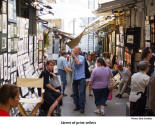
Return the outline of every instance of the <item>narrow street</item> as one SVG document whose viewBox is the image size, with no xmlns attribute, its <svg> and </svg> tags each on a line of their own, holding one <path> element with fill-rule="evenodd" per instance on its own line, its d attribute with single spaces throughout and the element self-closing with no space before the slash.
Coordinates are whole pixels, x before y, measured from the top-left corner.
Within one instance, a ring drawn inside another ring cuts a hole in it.
<svg viewBox="0 0 155 125">
<path fill-rule="evenodd" d="M 68 96 L 64 97 L 63 98 L 62 115 L 63 116 L 99 116 L 98 114 L 94 113 L 94 111 L 96 108 L 94 101 L 94 97 L 90 97 L 88 94 L 88 90 L 87 88 L 86 104 L 85 108 L 85 112 L 86 113 L 82 114 L 81 113 L 77 111 L 73 111 L 74 107 L 73 101 L 71 96 L 70 98 L 71 93 L 71 89 L 67 85 L 66 92 Z M 107 102 L 107 106 L 105 108 L 105 116 L 126 116 L 126 104 L 128 100 L 128 95 L 125 93 L 121 99 L 115 97 L 116 93 L 117 93 L 115 89 L 113 93 L 113 98 L 112 100 L 108 100 Z"/>
</svg>

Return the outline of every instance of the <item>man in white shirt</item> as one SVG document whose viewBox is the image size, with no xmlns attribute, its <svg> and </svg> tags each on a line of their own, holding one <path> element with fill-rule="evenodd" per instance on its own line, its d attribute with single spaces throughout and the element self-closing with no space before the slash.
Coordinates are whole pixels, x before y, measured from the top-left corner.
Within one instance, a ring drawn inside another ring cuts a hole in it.
<svg viewBox="0 0 155 125">
<path fill-rule="evenodd" d="M 124 92 L 131 77 L 131 73 L 128 68 L 121 66 L 123 65 L 118 65 L 117 69 L 118 67 L 118 70 L 119 74 L 120 72 L 121 78 L 121 82 L 120 82 L 118 90 L 119 92 L 116 96 L 116 97 L 121 98 L 122 98 L 122 96 Z"/>
</svg>

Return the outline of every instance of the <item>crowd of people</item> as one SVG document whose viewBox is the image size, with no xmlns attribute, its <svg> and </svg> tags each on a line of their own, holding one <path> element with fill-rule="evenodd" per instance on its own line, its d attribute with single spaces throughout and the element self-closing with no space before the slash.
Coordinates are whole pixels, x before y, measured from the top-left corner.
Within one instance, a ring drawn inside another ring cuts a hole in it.
<svg viewBox="0 0 155 125">
<path fill-rule="evenodd" d="M 131 91 L 129 95 L 130 109 L 130 115 L 135 116 L 147 115 L 145 110 L 147 106 L 154 111 L 155 109 L 155 83 L 154 60 L 154 50 L 148 47 L 143 49 L 142 56 L 142 61 L 140 61 L 137 67 L 137 72 L 132 74 L 130 65 L 124 67 L 122 61 L 116 62 L 116 55 L 114 55 L 112 61 L 110 58 L 110 54 L 104 53 L 102 57 L 100 57 L 94 53 L 82 53 L 80 47 L 75 47 L 71 53 L 62 52 L 59 57 L 57 61 L 57 67 L 58 71 L 56 75 L 53 73 L 55 62 L 51 60 L 46 59 L 45 67 L 40 76 L 40 78 L 44 78 L 44 101 L 40 108 L 41 112 L 43 110 L 46 115 L 50 107 L 59 96 L 63 94 L 63 97 L 68 96 L 66 92 L 66 85 L 69 84 L 72 92 L 73 101 L 75 106 L 74 111 L 80 111 L 80 113 L 85 113 L 86 91 L 87 86 L 88 88 L 89 96 L 93 96 L 95 100 L 96 109 L 94 112 L 105 116 L 105 112 L 104 108 L 107 104 L 106 103 L 115 83 L 113 80 L 113 76 L 120 73 L 120 81 L 118 87 L 118 94 L 115 96 L 121 99 L 128 85 L 130 85 Z M 19 89 L 15 85 L 5 84 L 0 89 L 0 115 L 4 115 L 9 116 L 9 112 L 12 107 L 17 107 L 19 100 Z M 61 82 L 59 86 L 55 86 L 53 79 L 57 77 L 59 74 Z M 63 102 L 61 100 L 60 105 L 63 105 Z"/>
</svg>

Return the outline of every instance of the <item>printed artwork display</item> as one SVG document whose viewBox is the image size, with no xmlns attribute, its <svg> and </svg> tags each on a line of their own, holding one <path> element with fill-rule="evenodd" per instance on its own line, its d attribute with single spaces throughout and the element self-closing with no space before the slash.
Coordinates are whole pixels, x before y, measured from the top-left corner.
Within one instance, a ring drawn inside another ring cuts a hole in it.
<svg viewBox="0 0 155 125">
<path fill-rule="evenodd" d="M 0 33 L 2 30 L 2 17 L 0 13 Z"/>
<path fill-rule="evenodd" d="M 7 78 L 9 82 L 10 79 L 10 72 L 11 74 L 10 69 L 9 67 L 7 73 L 8 73 Z"/>
<path fill-rule="evenodd" d="M 8 67 L 12 66 L 11 65 L 11 54 L 8 54 Z"/>
<path fill-rule="evenodd" d="M 14 52 L 17 52 L 18 47 L 18 43 L 19 39 L 18 38 L 14 38 L 13 49 Z"/>
<path fill-rule="evenodd" d="M 132 35 L 127 35 L 127 43 L 132 44 L 133 44 L 134 40 L 134 36 Z"/>
<path fill-rule="evenodd" d="M 7 53 L 5 53 L 3 54 L 4 60 L 4 67 L 7 66 Z"/>
<path fill-rule="evenodd" d="M 16 22 L 17 21 L 16 16 L 16 0 L 8 0 L 8 21 L 11 22 Z"/>
<path fill-rule="evenodd" d="M 151 40 L 150 35 L 150 31 L 151 31 L 149 23 L 148 25 L 145 25 L 145 39 L 146 41 L 150 41 Z"/>
<path fill-rule="evenodd" d="M 8 71 L 7 67 L 4 67 L 4 80 L 6 81 L 8 77 Z"/>
<path fill-rule="evenodd" d="M 7 6 L 7 2 L 3 1 L 2 2 L 2 13 L 6 14 L 7 10 L 6 12 Z"/>
<path fill-rule="evenodd" d="M 17 70 L 17 54 L 12 54 L 11 57 L 11 72 L 13 72 Z"/>
<path fill-rule="evenodd" d="M 14 75 L 15 74 L 11 73 L 11 84 L 15 83 L 14 82 Z"/>
<path fill-rule="evenodd" d="M 6 14 L 2 14 L 2 33 L 5 34 L 7 33 L 7 15 Z"/>
<path fill-rule="evenodd" d="M 4 77 L 3 78 L 4 74 L 3 70 L 4 72 L 3 68 L 5 68 L 1 66 L 1 79 L 5 78 Z"/>
<path fill-rule="evenodd" d="M 11 52 L 11 39 L 8 39 L 8 52 Z"/>
<path fill-rule="evenodd" d="M 2 41 L 1 46 L 2 44 L 1 49 L 4 50 L 7 48 L 7 38 L 6 37 L 2 37 Z"/>
<path fill-rule="evenodd" d="M 4 67 L 3 62 L 3 55 L 0 55 L 0 79 L 3 79 L 3 65 Z"/>
<path fill-rule="evenodd" d="M 13 83 L 16 83 L 17 77 L 17 72 L 14 72 L 14 77 L 13 75 L 14 79 L 13 77 Z"/>
</svg>

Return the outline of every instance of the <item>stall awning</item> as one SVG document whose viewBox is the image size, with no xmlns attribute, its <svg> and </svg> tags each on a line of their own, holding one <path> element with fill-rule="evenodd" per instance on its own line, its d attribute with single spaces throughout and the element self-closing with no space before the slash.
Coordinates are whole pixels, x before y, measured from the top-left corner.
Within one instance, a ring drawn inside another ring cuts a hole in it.
<svg viewBox="0 0 155 125">
<path fill-rule="evenodd" d="M 99 8 L 93 13 L 97 14 L 100 13 L 104 13 L 110 11 L 121 8 L 128 5 L 136 3 L 135 2 L 135 0 L 117 0 L 109 2 L 108 2 L 101 4 Z M 143 0 L 139 0 L 141 1 Z"/>
<path fill-rule="evenodd" d="M 82 37 L 83 36 L 90 33 L 95 32 L 99 30 L 109 24 L 107 23 L 111 21 L 115 19 L 114 18 L 112 15 L 108 18 L 110 19 L 108 19 L 104 17 L 100 17 L 95 20 L 87 26 L 81 34 L 74 39 L 67 43 L 67 45 L 71 48 L 73 48 L 79 44 Z"/>
</svg>

